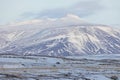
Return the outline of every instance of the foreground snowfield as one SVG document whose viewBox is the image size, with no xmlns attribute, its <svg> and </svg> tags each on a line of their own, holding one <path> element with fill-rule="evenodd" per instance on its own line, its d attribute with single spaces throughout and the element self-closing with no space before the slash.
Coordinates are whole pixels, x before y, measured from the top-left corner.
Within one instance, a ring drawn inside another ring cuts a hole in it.
<svg viewBox="0 0 120 80">
<path fill-rule="evenodd" d="M 24 56 L 6 55 L 0 55 L 0 80 L 120 80 L 120 54 L 112 55 L 96 55 L 92 56 L 88 55 L 77 57 L 73 56 L 73 57 L 59 57 L 41 56 Z M 115 79 L 112 79 L 113 78 Z"/>
</svg>

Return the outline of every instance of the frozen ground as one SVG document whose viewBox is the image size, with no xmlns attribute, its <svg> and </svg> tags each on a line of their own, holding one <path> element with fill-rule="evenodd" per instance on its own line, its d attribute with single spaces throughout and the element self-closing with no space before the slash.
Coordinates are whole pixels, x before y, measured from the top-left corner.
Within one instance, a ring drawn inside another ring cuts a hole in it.
<svg viewBox="0 0 120 80">
<path fill-rule="evenodd" d="M 0 58 L 0 80 L 120 80 L 120 55 L 98 55 L 92 56 L 70 57 L 63 57 L 65 58 L 58 57 L 40 56 L 21 56 L 5 55 L 1 55 Z"/>
</svg>

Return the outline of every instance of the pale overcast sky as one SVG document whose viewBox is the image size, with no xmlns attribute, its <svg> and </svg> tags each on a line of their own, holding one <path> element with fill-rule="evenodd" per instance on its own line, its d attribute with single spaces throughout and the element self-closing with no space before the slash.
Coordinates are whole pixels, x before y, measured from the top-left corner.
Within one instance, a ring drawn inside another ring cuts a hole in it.
<svg viewBox="0 0 120 80">
<path fill-rule="evenodd" d="M 84 19 L 89 22 L 101 24 L 114 25 L 119 25 L 120 27 L 120 0 L 0 0 L 0 25 L 18 21 L 32 19 L 38 18 L 36 19 L 43 18 L 57 18 L 62 17 L 68 14 L 73 14 L 78 16 Z"/>
</svg>

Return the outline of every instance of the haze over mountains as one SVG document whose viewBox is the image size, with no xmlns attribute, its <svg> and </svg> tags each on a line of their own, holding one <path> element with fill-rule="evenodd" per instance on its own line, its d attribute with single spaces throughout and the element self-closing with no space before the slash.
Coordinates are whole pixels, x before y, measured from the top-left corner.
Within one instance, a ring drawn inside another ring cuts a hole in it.
<svg viewBox="0 0 120 80">
<path fill-rule="evenodd" d="M 59 56 L 68 56 L 85 55 L 90 54 L 88 55 L 101 54 L 119 54 L 120 52 L 120 29 L 115 29 L 111 27 L 103 25 L 93 24 L 91 24 L 82 20 L 82 19 L 77 16 L 70 14 L 65 17 L 58 19 L 45 19 L 35 20 L 20 22 L 13 24 L 2 26 L 0 28 L 0 54 L 8 54 L 27 55 L 40 55 Z"/>
</svg>

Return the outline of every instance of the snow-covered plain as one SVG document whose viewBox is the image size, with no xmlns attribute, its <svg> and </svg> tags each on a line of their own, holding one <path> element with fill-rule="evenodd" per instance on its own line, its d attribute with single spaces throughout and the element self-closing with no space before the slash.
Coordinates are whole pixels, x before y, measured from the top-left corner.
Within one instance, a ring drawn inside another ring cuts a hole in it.
<svg viewBox="0 0 120 80">
<path fill-rule="evenodd" d="M 120 80 L 120 55 L 100 55 L 90 56 L 72 57 L 73 56 L 65 57 L 59 57 L 41 56 L 21 56 L 5 55 L 1 55 L 0 58 L 0 80 Z M 115 79 L 112 79 L 113 78 Z"/>
</svg>

